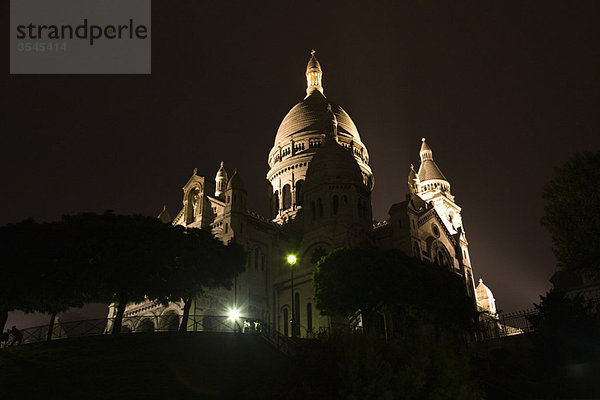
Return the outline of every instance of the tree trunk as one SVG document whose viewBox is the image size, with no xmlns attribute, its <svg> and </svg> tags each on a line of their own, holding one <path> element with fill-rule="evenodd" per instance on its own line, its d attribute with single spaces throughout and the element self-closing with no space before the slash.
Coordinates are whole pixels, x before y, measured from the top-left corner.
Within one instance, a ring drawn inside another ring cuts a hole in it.
<svg viewBox="0 0 600 400">
<path fill-rule="evenodd" d="M 8 309 L 6 309 L 2 308 L 1 310 L 0 308 L 0 333 L 3 333 L 8 317 Z"/>
<path fill-rule="evenodd" d="M 372 311 L 366 308 L 362 308 L 361 311 L 362 315 L 363 331 L 367 333 L 371 333 L 375 331 L 373 321 L 373 315 Z"/>
<path fill-rule="evenodd" d="M 55 324 L 56 315 L 58 314 L 52 312 L 51 317 L 49 324 L 47 336 L 46 341 L 50 341 L 52 340 L 54 324 Z"/>
<path fill-rule="evenodd" d="M 115 335 L 119 334 L 121 331 L 123 315 L 128 302 L 128 294 L 119 294 L 119 303 L 117 309 L 117 313 L 113 321 L 112 334 Z"/>
<path fill-rule="evenodd" d="M 189 318 L 189 314 L 192 302 L 192 300 L 188 298 L 189 299 L 184 299 L 184 304 L 182 320 L 179 328 L 179 332 L 186 332 Z"/>
</svg>

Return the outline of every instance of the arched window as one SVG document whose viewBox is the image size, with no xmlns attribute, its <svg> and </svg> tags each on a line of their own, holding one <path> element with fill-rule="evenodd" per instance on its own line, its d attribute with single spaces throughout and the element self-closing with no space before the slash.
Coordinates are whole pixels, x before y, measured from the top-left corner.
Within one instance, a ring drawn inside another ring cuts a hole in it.
<svg viewBox="0 0 600 400">
<path fill-rule="evenodd" d="M 318 217 L 321 218 L 323 217 L 323 206 L 321 198 L 317 199 Z"/>
<path fill-rule="evenodd" d="M 283 332 L 284 336 L 289 336 L 289 328 L 288 330 L 289 318 L 288 310 L 289 309 L 285 308 L 283 310 L 283 322 L 282 320 Z"/>
<path fill-rule="evenodd" d="M 421 259 L 421 253 L 419 244 L 415 242 L 414 245 L 414 252 L 415 256 L 417 259 Z"/>
<path fill-rule="evenodd" d="M 336 215 L 339 207 L 339 199 L 337 195 L 334 195 L 333 198 L 333 208 L 332 206 L 333 215 Z"/>
<path fill-rule="evenodd" d="M 359 217 L 362 216 L 362 206 L 361 201 L 362 200 L 358 199 L 357 204 L 358 215 Z"/>
<path fill-rule="evenodd" d="M 316 216 L 316 212 L 315 201 L 311 201 L 311 210 L 312 220 L 315 220 Z"/>
<path fill-rule="evenodd" d="M 273 206 L 274 216 L 278 216 L 277 215 L 279 212 L 279 195 L 278 191 L 275 191 L 273 198 Z"/>
<path fill-rule="evenodd" d="M 295 293 L 294 299 L 295 307 L 295 319 L 294 324 L 296 331 L 297 336 L 299 336 L 300 330 L 300 323 L 301 319 L 300 317 L 301 313 L 300 304 L 300 297 L 299 293 Z"/>
<path fill-rule="evenodd" d="M 309 301 L 307 304 L 307 332 L 312 332 L 312 327 L 313 329 L 312 322 L 312 305 Z"/>
<path fill-rule="evenodd" d="M 296 182 L 296 204 L 300 206 L 303 206 L 303 194 L 302 190 L 304 181 L 302 180 L 300 180 Z"/>
<path fill-rule="evenodd" d="M 254 251 L 254 257 L 255 261 L 254 265 L 256 270 L 258 269 L 259 251 L 258 248 L 255 248 Z"/>
<path fill-rule="evenodd" d="M 289 209 L 291 206 L 291 189 L 289 184 L 287 184 L 283 187 L 282 192 L 282 201 L 283 199 L 282 209 L 285 210 Z"/>
</svg>

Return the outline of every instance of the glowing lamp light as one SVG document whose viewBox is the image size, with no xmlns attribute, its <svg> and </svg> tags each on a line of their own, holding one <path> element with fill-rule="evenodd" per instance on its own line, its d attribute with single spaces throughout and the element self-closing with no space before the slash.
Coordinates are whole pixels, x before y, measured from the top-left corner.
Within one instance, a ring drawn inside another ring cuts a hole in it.
<svg viewBox="0 0 600 400">
<path fill-rule="evenodd" d="M 295 255 L 291 254 L 287 256 L 287 261 L 290 265 L 294 265 L 296 263 L 297 259 Z"/>
<path fill-rule="evenodd" d="M 240 315 L 239 310 L 235 309 L 230 309 L 228 313 L 228 318 L 233 321 L 235 321 L 239 319 Z"/>
</svg>

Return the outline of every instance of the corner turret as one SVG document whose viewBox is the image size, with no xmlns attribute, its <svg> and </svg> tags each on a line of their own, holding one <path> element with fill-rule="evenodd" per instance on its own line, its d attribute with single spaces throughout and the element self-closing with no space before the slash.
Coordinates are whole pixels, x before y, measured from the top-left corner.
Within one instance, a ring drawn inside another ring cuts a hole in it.
<svg viewBox="0 0 600 400">
<path fill-rule="evenodd" d="M 215 197 L 219 197 L 223 194 L 226 189 L 228 178 L 226 170 L 225 170 L 223 161 L 221 161 L 219 170 L 218 171 L 215 177 L 215 181 L 216 185 L 215 190 Z"/>
</svg>

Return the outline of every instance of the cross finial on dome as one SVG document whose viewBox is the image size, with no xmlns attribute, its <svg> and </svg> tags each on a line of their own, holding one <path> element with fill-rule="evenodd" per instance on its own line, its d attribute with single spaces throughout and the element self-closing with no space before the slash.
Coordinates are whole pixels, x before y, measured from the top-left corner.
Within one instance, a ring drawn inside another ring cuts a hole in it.
<svg viewBox="0 0 600 400">
<path fill-rule="evenodd" d="M 311 57 L 312 55 L 313 57 L 316 52 L 313 48 L 310 53 L 311 53 Z"/>
</svg>

